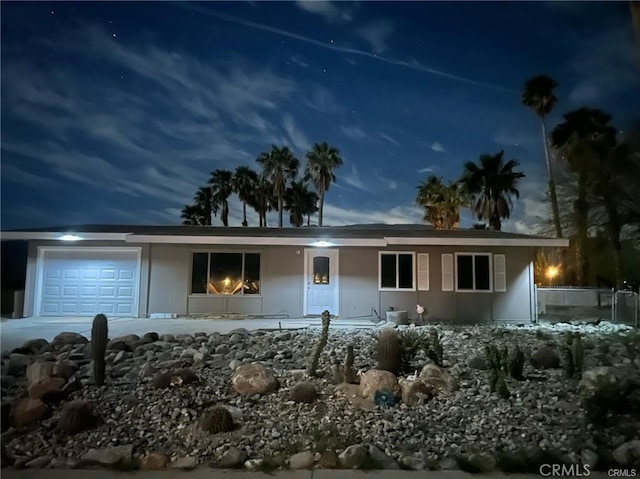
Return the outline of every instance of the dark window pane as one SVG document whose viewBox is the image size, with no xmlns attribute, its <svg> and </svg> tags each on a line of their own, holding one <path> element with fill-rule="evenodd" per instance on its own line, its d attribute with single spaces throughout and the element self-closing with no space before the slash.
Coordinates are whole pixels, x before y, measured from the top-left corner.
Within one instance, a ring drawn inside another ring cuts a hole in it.
<svg viewBox="0 0 640 479">
<path fill-rule="evenodd" d="M 245 256 L 244 287 L 244 294 L 260 294 L 260 253 L 247 253 Z"/>
<path fill-rule="evenodd" d="M 457 258 L 457 285 L 458 289 L 473 289 L 473 256 L 469 255 L 458 255 Z"/>
<path fill-rule="evenodd" d="M 398 275 L 399 277 L 398 288 L 409 289 L 413 288 L 413 264 L 412 255 L 408 254 L 398 254 Z"/>
<path fill-rule="evenodd" d="M 242 290 L 242 253 L 210 253 L 210 268 L 209 293 L 229 295 L 234 294 L 239 294 Z"/>
<path fill-rule="evenodd" d="M 330 258 L 321 256 L 317 256 L 313 258 L 313 284 L 330 284 L 330 270 L 329 272 Z"/>
<path fill-rule="evenodd" d="M 484 255 L 479 255 L 474 257 L 475 261 L 475 289 L 480 290 L 490 290 L 490 280 L 489 261 L 489 257 Z"/>
<path fill-rule="evenodd" d="M 191 293 L 206 293 L 207 279 L 208 253 L 193 253 L 192 260 L 192 276 Z"/>
<path fill-rule="evenodd" d="M 396 288 L 396 254 L 381 254 L 381 288 Z"/>
</svg>

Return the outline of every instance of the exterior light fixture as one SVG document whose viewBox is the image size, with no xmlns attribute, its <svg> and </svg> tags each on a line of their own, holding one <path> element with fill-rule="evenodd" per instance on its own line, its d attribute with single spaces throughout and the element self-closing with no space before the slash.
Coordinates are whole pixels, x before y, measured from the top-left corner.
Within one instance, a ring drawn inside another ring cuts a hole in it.
<svg viewBox="0 0 640 479">
<path fill-rule="evenodd" d="M 66 234 L 62 236 L 59 239 L 63 241 L 77 241 L 82 239 L 81 237 L 76 235 L 70 234 Z"/>
<path fill-rule="evenodd" d="M 557 266 L 549 266 L 546 271 L 546 275 L 549 280 L 552 280 L 558 276 L 559 272 L 559 267 Z"/>
<path fill-rule="evenodd" d="M 311 246 L 320 247 L 326 247 L 333 246 L 333 243 L 325 241 L 316 241 L 312 243 L 311 242 Z"/>
</svg>

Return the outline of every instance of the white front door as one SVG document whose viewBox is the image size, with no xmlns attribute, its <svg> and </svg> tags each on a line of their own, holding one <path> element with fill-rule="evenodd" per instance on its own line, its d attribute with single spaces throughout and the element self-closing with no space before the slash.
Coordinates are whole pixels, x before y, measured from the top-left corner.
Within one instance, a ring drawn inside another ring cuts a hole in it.
<svg viewBox="0 0 640 479">
<path fill-rule="evenodd" d="M 305 288 L 304 315 L 321 315 L 324 310 L 328 310 L 333 315 L 339 315 L 339 286 L 338 263 L 339 253 L 338 249 L 310 248 L 312 249 L 305 249 Z"/>
</svg>

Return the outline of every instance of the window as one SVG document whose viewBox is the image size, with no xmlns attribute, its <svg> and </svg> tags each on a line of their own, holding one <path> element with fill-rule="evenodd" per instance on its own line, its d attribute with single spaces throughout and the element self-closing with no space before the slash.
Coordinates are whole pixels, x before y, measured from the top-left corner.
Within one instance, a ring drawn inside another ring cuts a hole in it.
<svg viewBox="0 0 640 479">
<path fill-rule="evenodd" d="M 328 285 L 330 281 L 330 269 L 329 271 L 330 260 L 328 257 L 322 256 L 317 256 L 313 258 L 313 284 L 319 284 Z"/>
<path fill-rule="evenodd" d="M 385 290 L 415 290 L 414 276 L 415 262 L 415 253 L 385 252 L 379 252 L 379 288 Z"/>
<path fill-rule="evenodd" d="M 191 294 L 230 295 L 251 295 L 260 294 L 260 253 L 230 253 L 208 252 L 194 252 L 192 256 Z"/>
<path fill-rule="evenodd" d="M 460 253 L 456 253 L 456 267 L 457 291 L 491 291 L 491 259 L 490 254 L 482 253 L 474 254 Z"/>
</svg>

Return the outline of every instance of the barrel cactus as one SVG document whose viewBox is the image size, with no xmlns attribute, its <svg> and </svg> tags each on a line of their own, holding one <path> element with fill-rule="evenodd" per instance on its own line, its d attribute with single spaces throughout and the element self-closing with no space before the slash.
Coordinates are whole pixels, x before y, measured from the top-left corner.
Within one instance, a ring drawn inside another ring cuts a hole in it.
<svg viewBox="0 0 640 479">
<path fill-rule="evenodd" d="M 294 386 L 290 391 L 289 397 L 293 401 L 301 403 L 311 403 L 318 399 L 318 392 L 316 388 L 312 383 L 308 382 L 303 382 Z"/>
<path fill-rule="evenodd" d="M 107 317 L 103 314 L 97 314 L 94 318 L 92 326 L 91 339 L 91 347 L 93 363 L 93 370 L 95 383 L 97 386 L 101 386 L 105 383 L 106 361 L 105 356 L 108 339 L 108 322 Z"/>
<path fill-rule="evenodd" d="M 385 370 L 397 375 L 401 373 L 402 365 L 402 348 L 400 340 L 396 331 L 392 329 L 385 329 L 377 338 L 376 350 L 378 365 L 378 369 Z"/>
<path fill-rule="evenodd" d="M 91 428 L 96 425 L 97 419 L 93 414 L 93 409 L 90 403 L 81 400 L 77 400 L 66 404 L 57 423 L 57 431 L 68 434 L 75 434 Z"/>
<path fill-rule="evenodd" d="M 392 407 L 396 405 L 398 401 L 398 397 L 392 392 L 386 389 L 382 389 L 375 392 L 374 397 L 374 405 L 381 407 Z"/>
<path fill-rule="evenodd" d="M 227 408 L 220 406 L 216 406 L 204 412 L 199 421 L 199 424 L 202 429 L 213 434 L 228 432 L 232 431 L 235 427 L 232 415 Z"/>
</svg>

